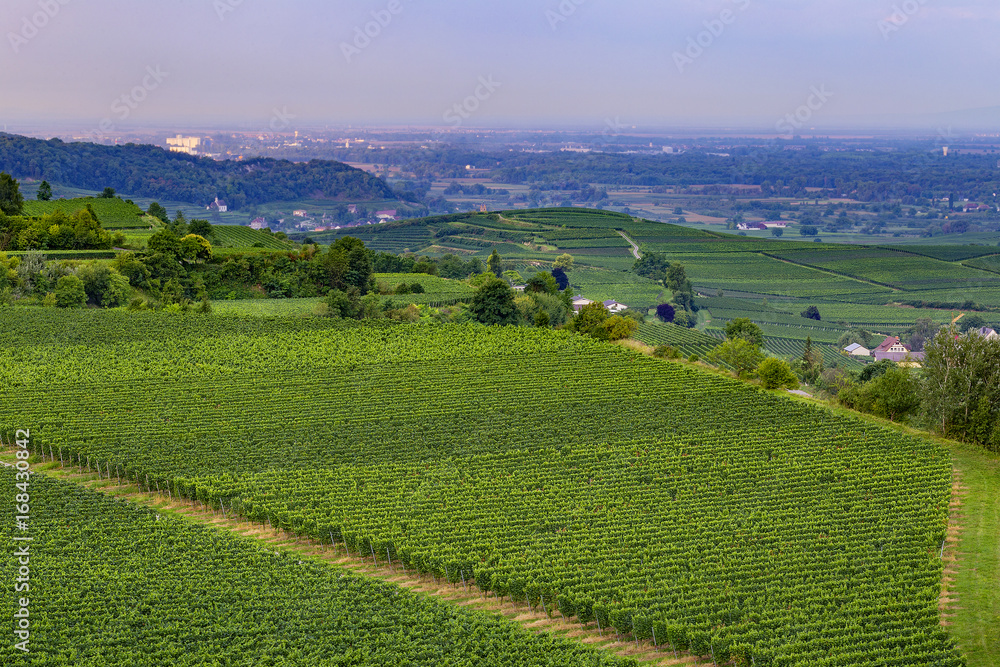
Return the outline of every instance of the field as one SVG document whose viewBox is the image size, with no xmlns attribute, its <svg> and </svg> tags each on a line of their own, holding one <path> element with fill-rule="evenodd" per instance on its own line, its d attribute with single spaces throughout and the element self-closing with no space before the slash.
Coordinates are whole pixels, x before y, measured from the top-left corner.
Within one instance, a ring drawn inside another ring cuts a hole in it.
<svg viewBox="0 0 1000 667">
<path fill-rule="evenodd" d="M 212 229 L 219 245 L 228 248 L 260 248 L 272 250 L 290 250 L 294 247 L 292 243 L 276 238 L 266 232 L 252 229 L 248 227 L 229 225 L 213 225 Z"/>
<path fill-rule="evenodd" d="M 387 553 L 407 567 L 453 581 L 473 579 L 482 591 L 603 628 L 725 662 L 730 658 L 758 665 L 961 665 L 953 643 L 938 625 L 938 601 L 951 481 L 950 454 L 937 444 L 764 392 L 749 385 L 560 332 L 456 326 L 353 325 L 313 319 L 227 318 L 136 313 L 0 311 L 0 433 L 32 423 L 33 447 L 90 468 L 149 484 L 329 543 L 331 538 L 355 552 Z"/>
<path fill-rule="evenodd" d="M 92 207 L 103 227 L 110 230 L 129 229 L 149 229 L 156 221 L 146 216 L 143 210 L 118 198 L 87 198 L 43 201 L 29 200 L 24 201 L 24 211 L 27 216 L 40 216 L 53 213 L 58 210 L 68 214 L 85 209 L 88 204 Z"/>
<path fill-rule="evenodd" d="M 571 642 L 531 633 L 500 617 L 468 611 L 327 565 L 272 551 L 250 539 L 239 539 L 72 485 L 35 475 L 30 484 L 31 532 L 44 540 L 32 544 L 32 590 L 30 611 L 32 622 L 31 665 L 71 665 L 75 667 L 251 664 L 266 665 L 464 665 L 471 656 L 489 654 L 491 664 L 514 667 L 531 664 L 614 666 L 633 664 Z M 0 653 L 4 664 L 17 665 L 22 655 L 6 641 Z M 6 511 L 0 521 L 0 531 L 7 539 L 16 535 L 12 513 Z M 16 488 L 13 470 L 2 468 L 0 478 L 4 488 Z M 7 597 L 4 608 L 14 609 Z"/>
</svg>

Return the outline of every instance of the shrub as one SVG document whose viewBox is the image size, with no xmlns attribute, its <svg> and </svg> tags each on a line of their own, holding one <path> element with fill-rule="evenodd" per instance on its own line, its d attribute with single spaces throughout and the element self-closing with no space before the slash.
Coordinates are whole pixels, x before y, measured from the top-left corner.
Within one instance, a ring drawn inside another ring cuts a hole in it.
<svg viewBox="0 0 1000 667">
<path fill-rule="evenodd" d="M 662 321 L 666 323 L 670 323 L 674 321 L 676 310 L 671 304 L 661 304 L 656 308 L 657 317 Z"/>
<path fill-rule="evenodd" d="M 765 389 L 772 390 L 781 388 L 796 389 L 800 386 L 798 380 L 787 362 L 774 358 L 766 358 L 758 367 L 757 373 Z"/>
<path fill-rule="evenodd" d="M 55 292 L 57 307 L 64 308 L 76 308 L 83 307 L 87 299 L 87 295 L 84 287 L 84 283 L 75 275 L 64 276 L 58 280 Z"/>
<path fill-rule="evenodd" d="M 653 356 L 663 359 L 680 359 L 682 355 L 677 349 L 669 345 L 659 345 L 654 349 Z"/>
</svg>

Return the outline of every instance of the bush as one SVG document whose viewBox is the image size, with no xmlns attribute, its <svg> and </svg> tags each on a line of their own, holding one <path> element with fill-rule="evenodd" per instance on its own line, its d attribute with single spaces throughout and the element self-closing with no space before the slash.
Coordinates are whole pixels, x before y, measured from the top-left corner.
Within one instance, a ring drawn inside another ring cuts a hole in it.
<svg viewBox="0 0 1000 667">
<path fill-rule="evenodd" d="M 56 306 L 60 308 L 79 308 L 85 305 L 87 297 L 83 282 L 75 275 L 64 276 L 58 280 L 55 292 L 56 302 Z"/>
<path fill-rule="evenodd" d="M 800 386 L 797 378 L 787 362 L 774 358 L 766 358 L 758 367 L 757 373 L 760 380 L 765 389 L 774 390 L 781 388 L 796 389 Z"/>
<path fill-rule="evenodd" d="M 680 359 L 682 355 L 677 349 L 669 345 L 659 345 L 654 349 L 653 356 L 662 359 Z"/>
</svg>

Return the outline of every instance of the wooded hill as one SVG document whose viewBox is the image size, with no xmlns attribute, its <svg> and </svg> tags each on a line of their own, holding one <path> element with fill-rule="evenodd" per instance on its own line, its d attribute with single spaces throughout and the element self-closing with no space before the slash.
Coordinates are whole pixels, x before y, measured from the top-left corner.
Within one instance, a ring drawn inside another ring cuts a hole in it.
<svg viewBox="0 0 1000 667">
<path fill-rule="evenodd" d="M 315 160 L 305 163 L 259 158 L 242 161 L 220 161 L 170 152 L 152 145 L 106 146 L 88 143 L 66 143 L 56 138 L 46 141 L 0 132 L 0 170 L 10 173 L 16 178 L 44 179 L 73 187 L 96 190 L 108 187 L 133 196 L 206 205 L 218 197 L 226 201 L 232 210 L 275 201 L 291 201 L 305 198 L 350 201 L 379 201 L 394 198 L 391 188 L 383 181 L 363 171 L 335 161 Z"/>
</svg>

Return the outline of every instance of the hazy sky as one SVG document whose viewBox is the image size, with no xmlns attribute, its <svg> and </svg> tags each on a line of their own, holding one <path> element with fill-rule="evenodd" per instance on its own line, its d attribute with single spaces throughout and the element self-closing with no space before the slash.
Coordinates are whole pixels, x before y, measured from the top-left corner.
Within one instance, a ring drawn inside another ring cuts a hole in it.
<svg viewBox="0 0 1000 667">
<path fill-rule="evenodd" d="M 798 111 L 801 126 L 875 121 L 904 124 L 932 113 L 1000 106 L 993 76 L 1000 61 L 1000 3 L 993 0 L 420 0 L 4 0 L 0 16 L 0 122 L 76 118 L 86 125 L 176 122 L 242 123 L 252 127 L 394 121 L 465 126 L 555 124 L 602 127 L 608 118 L 642 125 L 684 122 L 705 125 L 741 121 L 769 126 Z"/>
</svg>

